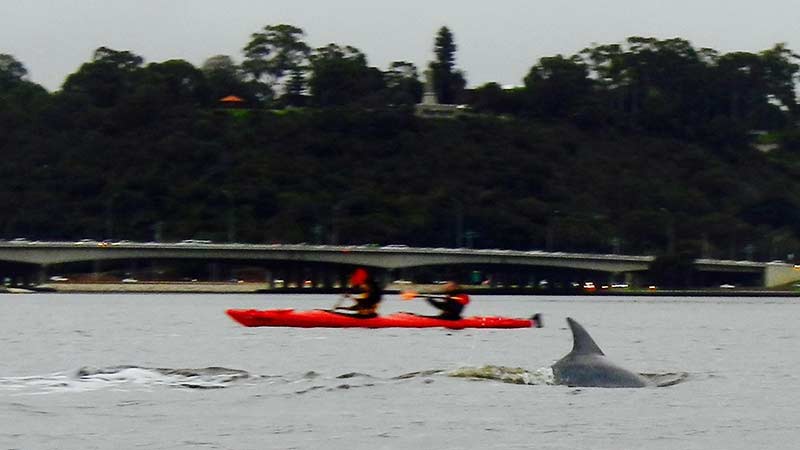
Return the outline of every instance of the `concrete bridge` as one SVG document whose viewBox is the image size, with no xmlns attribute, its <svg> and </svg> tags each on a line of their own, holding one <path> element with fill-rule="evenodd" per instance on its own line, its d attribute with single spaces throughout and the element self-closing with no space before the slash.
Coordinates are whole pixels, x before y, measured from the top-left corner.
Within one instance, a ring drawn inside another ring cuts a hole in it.
<svg viewBox="0 0 800 450">
<path fill-rule="evenodd" d="M 575 271 L 631 278 L 647 271 L 654 257 L 646 256 L 583 254 L 555 252 L 482 249 L 418 248 L 395 245 L 381 247 L 365 246 L 215 244 L 201 241 L 186 241 L 178 243 L 97 242 L 88 240 L 76 242 L 45 242 L 17 240 L 0 243 L 0 268 L 22 264 L 37 273 L 39 278 L 45 277 L 54 267 L 72 263 L 114 261 L 195 260 L 207 261 L 269 262 L 294 265 L 311 264 L 337 265 L 348 269 L 354 266 L 364 266 L 394 271 L 432 266 L 456 266 L 461 265 L 515 268 L 522 270 L 542 269 Z M 724 280 L 726 275 L 756 279 L 761 286 L 769 287 L 800 280 L 800 270 L 791 264 L 700 259 L 696 261 L 696 267 L 701 273 L 716 274 L 714 279 Z"/>
</svg>

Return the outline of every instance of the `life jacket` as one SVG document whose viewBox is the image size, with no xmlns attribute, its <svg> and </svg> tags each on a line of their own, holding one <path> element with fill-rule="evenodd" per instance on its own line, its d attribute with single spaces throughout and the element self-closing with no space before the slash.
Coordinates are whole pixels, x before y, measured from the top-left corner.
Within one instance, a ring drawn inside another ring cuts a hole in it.
<svg viewBox="0 0 800 450">
<path fill-rule="evenodd" d="M 365 292 L 363 292 L 356 297 L 356 309 L 359 315 L 373 315 L 377 314 L 378 306 L 382 299 L 382 295 L 380 290 L 369 278 L 365 283 Z"/>
</svg>

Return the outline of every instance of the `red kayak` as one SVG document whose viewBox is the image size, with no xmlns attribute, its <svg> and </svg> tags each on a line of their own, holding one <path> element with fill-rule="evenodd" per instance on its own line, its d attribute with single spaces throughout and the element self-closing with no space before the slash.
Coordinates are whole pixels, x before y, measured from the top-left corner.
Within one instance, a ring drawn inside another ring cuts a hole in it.
<svg viewBox="0 0 800 450">
<path fill-rule="evenodd" d="M 520 328 L 541 327 L 541 315 L 537 314 L 530 318 L 516 318 L 489 316 L 477 316 L 467 317 L 457 320 L 448 320 L 400 312 L 388 315 L 369 318 L 360 318 L 324 310 L 315 310 L 297 311 L 291 309 L 258 310 L 250 309 L 230 309 L 225 312 L 235 321 L 247 327 L 269 326 L 274 327 L 295 327 L 310 328 L 314 327 L 343 328 L 357 327 L 366 328 L 425 328 L 442 327 L 452 329 L 477 328 Z"/>
</svg>

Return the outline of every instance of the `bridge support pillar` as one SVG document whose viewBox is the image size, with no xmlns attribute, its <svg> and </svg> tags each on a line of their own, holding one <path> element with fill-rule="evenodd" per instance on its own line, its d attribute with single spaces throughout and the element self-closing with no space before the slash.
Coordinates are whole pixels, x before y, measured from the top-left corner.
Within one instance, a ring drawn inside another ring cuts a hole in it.
<svg viewBox="0 0 800 450">
<path fill-rule="evenodd" d="M 211 262 L 208 267 L 209 277 L 209 281 L 216 282 L 220 281 L 221 272 L 219 263 L 215 262 Z"/>
<path fill-rule="evenodd" d="M 43 284 L 47 282 L 48 278 L 48 265 L 45 264 L 38 267 L 36 273 L 36 278 L 35 283 L 38 284 Z"/>
<path fill-rule="evenodd" d="M 94 260 L 92 263 L 92 272 L 90 276 L 93 280 L 97 281 L 100 277 L 100 273 L 102 272 L 102 265 L 101 260 Z"/>
<path fill-rule="evenodd" d="M 769 288 L 783 285 L 798 281 L 800 281 L 800 267 L 791 264 L 779 263 L 767 263 L 764 273 L 763 280 L 763 286 Z"/>
<path fill-rule="evenodd" d="M 648 280 L 647 277 L 646 272 L 625 272 L 625 283 L 633 287 L 640 287 L 646 285 Z"/>
</svg>

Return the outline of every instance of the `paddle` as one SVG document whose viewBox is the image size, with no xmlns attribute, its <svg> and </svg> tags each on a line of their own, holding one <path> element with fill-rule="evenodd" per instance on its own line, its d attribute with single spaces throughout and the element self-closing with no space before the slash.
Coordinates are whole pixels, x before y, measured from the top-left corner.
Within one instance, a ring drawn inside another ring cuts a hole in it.
<svg viewBox="0 0 800 450">
<path fill-rule="evenodd" d="M 411 291 L 405 291 L 400 294 L 403 301 L 410 300 L 416 298 L 436 298 L 440 299 L 447 298 L 447 295 L 435 294 L 422 294 L 417 292 Z"/>
</svg>

